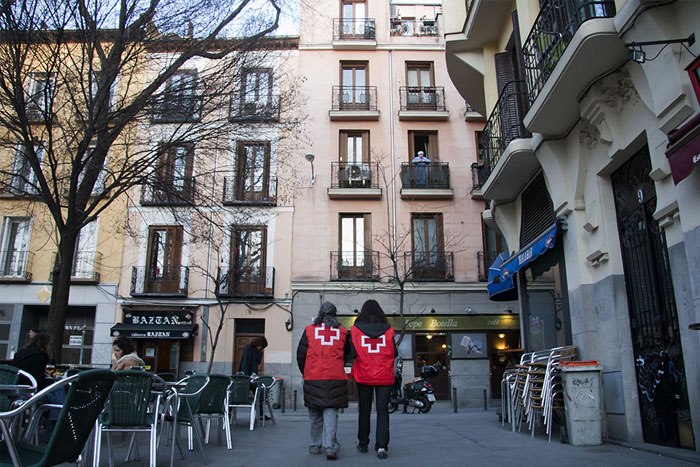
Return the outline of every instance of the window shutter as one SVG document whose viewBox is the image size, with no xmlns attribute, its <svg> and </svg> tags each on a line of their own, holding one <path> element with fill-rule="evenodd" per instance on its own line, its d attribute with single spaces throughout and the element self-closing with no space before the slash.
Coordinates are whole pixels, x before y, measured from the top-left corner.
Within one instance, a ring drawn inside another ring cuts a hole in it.
<svg viewBox="0 0 700 467">
<path fill-rule="evenodd" d="M 540 173 L 526 189 L 522 192 L 522 219 L 520 237 L 520 248 L 522 248 L 533 240 L 556 221 L 556 216 L 553 208 L 553 204 L 545 183 L 544 176 Z"/>
</svg>

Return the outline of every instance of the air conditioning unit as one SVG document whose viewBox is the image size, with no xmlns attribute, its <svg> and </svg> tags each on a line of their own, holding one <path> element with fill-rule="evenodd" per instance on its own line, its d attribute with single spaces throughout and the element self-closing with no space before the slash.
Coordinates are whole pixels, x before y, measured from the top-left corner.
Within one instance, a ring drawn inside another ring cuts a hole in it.
<svg viewBox="0 0 700 467">
<path fill-rule="evenodd" d="M 351 186 L 364 186 L 369 184 L 369 172 L 363 169 L 363 165 L 352 164 L 345 167 L 348 183 Z"/>
</svg>

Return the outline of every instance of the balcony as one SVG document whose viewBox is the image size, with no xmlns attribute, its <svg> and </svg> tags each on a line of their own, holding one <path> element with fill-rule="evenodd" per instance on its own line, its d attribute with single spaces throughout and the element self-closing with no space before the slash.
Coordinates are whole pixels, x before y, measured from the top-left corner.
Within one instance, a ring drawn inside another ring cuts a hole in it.
<svg viewBox="0 0 700 467">
<path fill-rule="evenodd" d="M 375 18 L 349 18 L 345 19 L 337 18 L 333 18 L 333 38 L 332 45 L 334 49 L 375 49 L 377 44 L 375 36 Z"/>
<path fill-rule="evenodd" d="M 201 117 L 201 98 L 197 96 L 175 96 L 173 97 L 165 96 L 158 103 L 154 105 L 151 117 L 151 123 L 191 123 L 198 122 Z"/>
<path fill-rule="evenodd" d="M 415 166 L 409 163 L 402 163 L 400 175 L 402 184 L 401 193 L 402 199 L 452 199 L 453 195 L 453 191 L 450 186 L 449 167 L 449 163 L 439 162 L 433 162 L 425 166 Z"/>
<path fill-rule="evenodd" d="M 498 256 L 498 252 L 492 251 L 480 251 L 477 253 L 478 267 L 478 280 L 482 282 L 488 281 L 488 272 L 490 267 L 494 262 Z"/>
<path fill-rule="evenodd" d="M 484 198 L 492 200 L 507 201 L 514 199 L 534 173 L 540 167 L 530 143 L 530 135 L 523 125 L 523 116 L 528 108 L 527 93 L 524 81 L 510 81 L 503 89 L 482 133 L 482 140 L 484 151 L 484 157 L 483 176 L 485 181 L 481 191 Z"/>
<path fill-rule="evenodd" d="M 444 87 L 440 86 L 417 87 L 411 86 L 401 86 L 399 90 L 400 92 L 400 103 L 399 116 L 400 120 L 448 120 L 449 114 L 445 107 L 445 98 Z"/>
<path fill-rule="evenodd" d="M 377 109 L 377 90 L 376 86 L 333 86 L 332 91 L 332 108 L 329 113 L 331 121 L 356 120 L 378 120 L 381 114 Z"/>
<path fill-rule="evenodd" d="M 487 179 L 485 167 L 482 163 L 476 162 L 471 164 L 472 182 L 472 188 L 470 192 L 472 199 L 483 199 L 483 195 L 482 190 L 483 186 Z"/>
<path fill-rule="evenodd" d="M 331 186 L 328 190 L 328 196 L 332 199 L 381 199 L 382 191 L 378 184 L 378 163 L 359 163 L 331 162 Z"/>
<path fill-rule="evenodd" d="M 22 250 L 0 250 L 0 282 L 31 282 L 31 270 L 34 254 L 33 252 Z"/>
<path fill-rule="evenodd" d="M 577 121 L 580 113 L 578 99 L 592 81 L 621 64 L 628 57 L 628 52 L 614 25 L 615 7 L 613 0 L 550 0 L 543 5 L 527 40 L 523 44 L 524 65 L 526 70 L 530 108 L 525 119 L 525 124 L 531 131 L 541 133 L 546 136 L 557 136 L 566 134 Z"/>
<path fill-rule="evenodd" d="M 233 96 L 231 100 L 229 119 L 231 122 L 248 123 L 273 122 L 278 122 L 280 118 L 280 96 L 261 96 L 254 98 L 248 98 L 244 100 L 239 93 Z"/>
<path fill-rule="evenodd" d="M 142 267 L 133 267 L 131 281 L 131 295 L 135 297 L 141 296 L 180 297 L 187 297 L 188 291 L 189 268 L 182 266 L 174 266 L 161 271 L 156 268 Z"/>
<path fill-rule="evenodd" d="M 94 284 L 99 283 L 102 257 L 102 253 L 95 251 L 79 251 L 75 253 L 73 260 L 73 265 L 71 269 L 71 283 Z M 52 264 L 55 264 L 58 255 L 55 252 Z M 53 282 L 53 269 L 49 275 L 49 280 Z"/>
<path fill-rule="evenodd" d="M 239 182 L 237 185 L 235 176 L 228 176 L 224 178 L 223 195 L 223 205 L 246 205 L 269 206 L 275 206 L 277 203 L 277 178 L 273 177 L 269 179 L 267 189 L 263 186 L 258 191 L 252 190 L 246 190 Z"/>
<path fill-rule="evenodd" d="M 36 187 L 37 183 L 36 178 L 32 172 L 28 177 L 15 174 L 4 174 L 0 183 L 0 197 L 15 198 L 38 198 L 39 193 Z"/>
<path fill-rule="evenodd" d="M 362 252 L 350 252 L 332 251 L 330 254 L 330 280 L 337 281 L 379 281 L 379 252 L 368 251 Z"/>
<path fill-rule="evenodd" d="M 195 191 L 195 178 L 191 176 L 167 179 L 159 176 L 150 176 L 148 180 L 147 184 L 143 185 L 142 190 L 140 204 L 143 206 L 187 206 L 193 204 Z"/>
<path fill-rule="evenodd" d="M 412 252 L 404 252 L 404 266 L 409 280 L 418 281 L 454 281 L 453 252 L 431 253 L 427 258 L 424 253 Z"/>
<path fill-rule="evenodd" d="M 433 19 L 431 20 L 425 19 L 413 20 L 409 20 L 397 18 L 391 18 L 391 28 L 390 32 L 391 36 L 402 36 L 406 37 L 427 36 L 439 36 L 437 21 Z"/>
<path fill-rule="evenodd" d="M 219 268 L 217 277 L 215 294 L 219 297 L 273 299 L 274 295 L 274 279 L 275 271 L 274 267 L 264 267 L 257 270 L 252 270 L 242 271 L 238 269 L 224 268 Z"/>
</svg>

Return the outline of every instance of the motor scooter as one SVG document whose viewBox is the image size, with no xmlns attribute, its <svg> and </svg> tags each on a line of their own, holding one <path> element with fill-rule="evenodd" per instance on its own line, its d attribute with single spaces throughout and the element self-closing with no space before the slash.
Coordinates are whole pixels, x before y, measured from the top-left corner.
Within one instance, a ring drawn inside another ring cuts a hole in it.
<svg viewBox="0 0 700 467">
<path fill-rule="evenodd" d="M 430 365 L 426 365 L 421 368 L 421 376 L 409 381 L 401 387 L 403 363 L 402 358 L 398 358 L 395 365 L 395 382 L 390 396 L 389 409 L 389 413 L 395 412 L 401 404 L 404 406 L 403 412 L 407 412 L 408 406 L 413 407 L 413 413 L 417 410 L 421 413 L 428 413 L 436 399 L 434 395 L 432 386 L 427 379 L 438 375 L 438 369 L 434 366 Z"/>
</svg>

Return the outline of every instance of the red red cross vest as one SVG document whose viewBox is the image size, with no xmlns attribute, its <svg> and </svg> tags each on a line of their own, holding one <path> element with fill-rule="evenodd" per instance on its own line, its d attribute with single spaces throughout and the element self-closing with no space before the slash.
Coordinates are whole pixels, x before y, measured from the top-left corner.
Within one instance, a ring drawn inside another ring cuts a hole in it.
<svg viewBox="0 0 700 467">
<path fill-rule="evenodd" d="M 319 325 L 308 325 L 305 329 L 306 335 L 308 342 L 308 348 L 304 368 L 303 378 L 307 381 L 314 380 L 346 380 L 347 376 L 344 369 L 344 348 L 347 336 L 347 330 L 342 327 L 335 328 L 323 324 Z"/>
<path fill-rule="evenodd" d="M 371 338 L 363 333 L 358 327 L 354 326 L 351 329 L 351 334 L 352 342 L 357 353 L 357 357 L 352 367 L 351 376 L 357 383 L 368 385 L 394 385 L 394 330 L 392 326 L 382 335 L 377 338 Z"/>
</svg>

